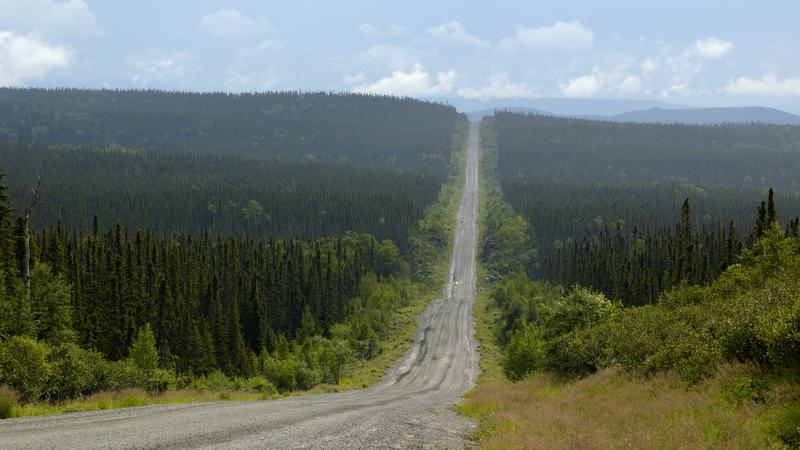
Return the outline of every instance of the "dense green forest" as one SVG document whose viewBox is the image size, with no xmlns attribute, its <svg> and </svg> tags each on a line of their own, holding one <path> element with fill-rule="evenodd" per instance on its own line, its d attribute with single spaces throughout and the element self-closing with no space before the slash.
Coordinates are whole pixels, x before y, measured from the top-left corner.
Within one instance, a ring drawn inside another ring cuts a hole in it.
<svg viewBox="0 0 800 450">
<path fill-rule="evenodd" d="M 779 191 L 800 191 L 800 161 L 796 156 L 800 149 L 800 126 L 747 124 L 708 126 L 672 124 L 646 124 L 559 118 L 547 116 L 498 112 L 495 122 L 499 152 L 498 170 L 503 179 L 519 175 L 549 180 L 576 181 L 583 183 L 644 183 L 681 181 L 704 188 L 733 188 L 763 191 L 771 187 Z"/>
<path fill-rule="evenodd" d="M 380 240 L 389 238 L 405 249 L 409 230 L 435 198 L 449 171 L 451 140 L 458 116 L 452 107 L 409 99 L 326 93 L 204 94 L 151 91 L 4 89 L 0 89 L 0 162 L 13 189 L 12 208 L 22 210 L 33 202 L 32 189 L 42 180 L 32 221 L 39 226 L 62 224 L 67 230 L 90 231 L 96 215 L 105 227 L 119 222 L 130 228 L 164 232 L 198 232 L 208 229 L 221 235 L 311 239 L 351 232 L 371 234 Z"/>
<path fill-rule="evenodd" d="M 800 212 L 800 197 L 795 180 L 800 127 L 761 125 L 700 126 L 633 124 L 567 119 L 499 112 L 495 118 L 487 119 L 487 147 L 497 147 L 497 171 L 504 197 L 530 224 L 540 258 L 524 266 L 532 276 L 569 286 L 580 283 L 630 305 L 654 303 L 662 291 L 683 282 L 701 285 L 712 281 L 735 261 L 744 244 L 761 235 L 767 222 L 789 224 Z M 767 186 L 781 186 L 786 192 L 768 193 L 773 215 L 767 219 Z M 777 202 L 780 214 L 773 209 Z"/>
<path fill-rule="evenodd" d="M 45 396 L 62 399 L 98 390 L 134 386 L 162 389 L 181 375 L 187 380 L 216 371 L 229 376 L 263 376 L 277 390 L 306 389 L 321 382 L 335 382 L 351 358 L 372 359 L 380 350 L 379 337 L 387 332 L 388 314 L 412 301 L 417 290 L 404 275 L 398 248 L 389 241 L 378 242 L 369 235 L 355 235 L 311 241 L 222 238 L 205 233 L 198 235 L 167 235 L 138 231 L 130 234 L 120 225 L 109 233 L 66 234 L 62 228 L 51 227 L 35 238 L 31 261 L 24 261 L 24 227 L 10 220 L 8 208 L 4 208 L 2 261 L 3 300 L 0 309 L 0 335 L 5 341 L 0 350 L 0 378 L 19 392 L 25 401 Z M 148 349 L 159 357 L 154 367 L 139 366 L 133 355 L 143 332 L 151 336 Z M 32 265 L 29 294 L 24 285 L 25 263 Z M 51 372 L 66 364 L 63 374 Z M 70 373 L 72 365 L 80 366 L 77 373 Z"/>
<path fill-rule="evenodd" d="M 382 169 L 359 168 L 308 161 L 272 160 L 268 161 L 226 156 L 197 154 L 171 154 L 116 148 L 0 144 L 0 161 L 8 174 L 7 181 L 13 188 L 12 206 L 20 211 L 33 201 L 32 189 L 40 177 L 42 182 L 33 219 L 40 226 L 62 223 L 68 230 L 91 231 L 95 214 L 100 218 L 102 228 L 121 222 L 128 227 L 167 232 L 197 232 L 208 229 L 221 234 L 310 239 L 343 234 L 349 231 L 372 234 L 379 239 L 390 239 L 405 247 L 409 228 L 422 217 L 425 208 L 435 200 L 445 175 Z"/>
<path fill-rule="evenodd" d="M 6 132 L 13 121 L 15 130 L 0 147 L 0 162 L 7 173 L 0 186 L 0 384 L 12 387 L 23 402 L 69 399 L 99 391 L 138 387 L 154 393 L 173 388 L 202 389 L 224 386 L 270 394 L 336 383 L 352 364 L 376 358 L 394 330 L 396 311 L 416 303 L 433 285 L 434 267 L 449 247 L 453 210 L 461 184 L 466 123 L 452 108 L 411 100 L 362 96 L 318 94 L 213 95 L 151 92 L 4 90 L 2 119 Z M 50 131 L 24 132 L 38 120 L 51 121 Z M 281 135 L 259 147 L 255 130 Z M 192 142 L 186 129 L 220 136 Z"/>
<path fill-rule="evenodd" d="M 361 166 L 409 169 L 444 174 L 449 163 L 450 135 L 459 116 L 453 107 L 416 100 L 353 94 L 284 92 L 241 94 L 121 90 L 33 89 L 0 88 L 0 142 L 31 142 L 124 147 L 172 152 L 198 152 L 266 158 L 313 159 Z"/>
</svg>

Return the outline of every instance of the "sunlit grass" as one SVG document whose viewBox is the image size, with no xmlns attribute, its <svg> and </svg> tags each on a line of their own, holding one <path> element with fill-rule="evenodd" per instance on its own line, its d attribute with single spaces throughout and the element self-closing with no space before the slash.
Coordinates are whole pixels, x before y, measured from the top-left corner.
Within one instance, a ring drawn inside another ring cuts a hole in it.
<svg viewBox="0 0 800 450">
<path fill-rule="evenodd" d="M 476 437 L 484 448 L 782 448 L 785 444 L 778 439 L 779 433 L 791 433 L 791 424 L 776 430 L 773 424 L 791 420 L 790 400 L 799 394 L 797 385 L 776 378 L 771 380 L 770 399 L 731 401 L 728 389 L 731 381 L 757 373 L 754 368 L 744 365 L 726 366 L 715 377 L 688 388 L 675 375 L 661 374 L 651 378 L 633 377 L 610 368 L 578 381 L 566 383 L 546 374 L 538 374 L 516 383 L 500 379 L 489 380 L 475 389 L 460 409 L 465 415 L 480 420 L 481 428 Z"/>
<path fill-rule="evenodd" d="M 480 428 L 471 436 L 482 448 L 497 449 L 528 448 L 723 448 L 790 448 L 785 444 L 800 436 L 800 409 L 800 386 L 797 373 L 787 372 L 769 376 L 749 365 L 724 365 L 715 376 L 699 384 L 687 387 L 675 374 L 661 374 L 648 378 L 629 375 L 615 369 L 607 369 L 580 380 L 566 381 L 547 374 L 538 373 L 516 383 L 506 380 L 501 369 L 502 354 L 491 331 L 498 315 L 485 292 L 480 292 L 475 308 L 476 336 L 481 342 L 481 375 L 476 386 L 457 407 L 460 413 L 477 421 Z"/>
<path fill-rule="evenodd" d="M 211 391 L 177 390 L 154 395 L 138 389 L 128 389 L 117 392 L 98 392 L 88 396 L 58 403 L 42 402 L 29 403 L 18 407 L 17 416 L 38 416 L 54 414 L 114 409 L 152 405 L 183 403 L 195 403 L 234 400 L 256 400 L 268 398 L 262 395 L 246 391 Z"/>
</svg>

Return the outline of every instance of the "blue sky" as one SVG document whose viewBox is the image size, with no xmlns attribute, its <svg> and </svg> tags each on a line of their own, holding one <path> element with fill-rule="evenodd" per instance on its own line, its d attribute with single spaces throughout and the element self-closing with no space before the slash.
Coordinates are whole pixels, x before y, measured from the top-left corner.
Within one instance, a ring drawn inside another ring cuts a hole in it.
<svg viewBox="0 0 800 450">
<path fill-rule="evenodd" d="M 0 0 L 0 85 L 178 89 L 204 91 L 321 90 L 369 92 L 411 96 L 486 99 L 553 97 L 655 99 L 691 105 L 768 105 L 800 112 L 800 1 L 675 1 L 654 3 L 637 1 L 563 1 L 559 2 L 509 1 L 293 1 L 289 2 L 237 1 Z"/>
</svg>

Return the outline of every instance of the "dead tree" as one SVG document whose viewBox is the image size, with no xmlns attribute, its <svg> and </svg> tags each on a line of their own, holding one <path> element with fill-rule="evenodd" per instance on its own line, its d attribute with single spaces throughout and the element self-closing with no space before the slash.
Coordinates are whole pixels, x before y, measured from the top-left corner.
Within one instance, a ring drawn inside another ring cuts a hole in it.
<svg viewBox="0 0 800 450">
<path fill-rule="evenodd" d="M 36 205 L 41 185 L 41 178 L 39 178 L 36 185 L 33 189 L 33 198 L 31 203 L 24 211 L 24 228 L 23 233 L 24 245 L 23 276 L 25 287 L 27 305 L 29 312 L 31 309 L 31 277 L 30 270 L 31 256 L 30 233 L 30 216 L 33 209 Z"/>
</svg>

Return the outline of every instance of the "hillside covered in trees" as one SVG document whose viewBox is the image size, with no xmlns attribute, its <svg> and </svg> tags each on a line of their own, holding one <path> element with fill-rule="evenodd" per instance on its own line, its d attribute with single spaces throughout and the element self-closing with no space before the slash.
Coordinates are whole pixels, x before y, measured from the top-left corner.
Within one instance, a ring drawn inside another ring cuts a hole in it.
<svg viewBox="0 0 800 450">
<path fill-rule="evenodd" d="M 254 160 L 241 157 L 200 154 L 168 154 L 119 148 L 111 149 L 33 144 L 0 144 L 0 158 L 13 192 L 12 206 L 19 211 L 33 201 L 32 189 L 40 176 L 42 181 L 33 221 L 42 226 L 61 223 L 69 230 L 91 231 L 95 215 L 103 228 L 120 222 L 128 227 L 167 232 L 197 232 L 208 229 L 221 234 L 310 239 L 353 232 L 367 233 L 405 245 L 409 229 L 435 199 L 445 176 L 440 174 L 361 168 L 310 161 L 276 160 Z"/>
<path fill-rule="evenodd" d="M 434 200 L 449 171 L 451 142 L 458 116 L 452 107 L 409 99 L 325 93 L 203 94 L 150 91 L 117 91 L 17 89 L 2 88 L 0 98 L 0 163 L 12 188 L 12 207 L 21 210 L 33 201 L 32 190 L 42 179 L 34 222 L 40 226 L 63 224 L 67 230 L 90 231 L 96 215 L 104 228 L 120 222 L 128 227 L 167 232 L 197 232 L 207 229 L 220 234 L 311 239 L 351 232 L 371 234 L 379 239 L 390 239 L 405 248 L 408 230 Z"/>
<path fill-rule="evenodd" d="M 482 260 L 489 275 L 476 312 L 485 373 L 461 410 L 482 424 L 477 434 L 488 448 L 562 448 L 598 442 L 671 447 L 676 441 L 700 448 L 796 448 L 800 440 L 798 429 L 800 382 L 798 378 L 799 229 L 797 188 L 780 177 L 782 172 L 764 172 L 760 183 L 784 186 L 785 193 L 737 184 L 743 174 L 798 162 L 798 128 L 765 126 L 695 127 L 597 123 L 502 113 L 484 120 L 484 175 L 488 180 Z M 604 171 L 611 158 L 600 149 L 622 158 L 616 167 L 635 169 L 638 150 L 649 155 L 638 180 L 611 177 Z M 702 155 L 710 135 L 732 147 Z M 719 165 L 734 169 L 726 172 L 698 162 L 707 157 L 724 158 Z M 559 165 L 575 163 L 575 175 L 558 172 Z M 763 140 L 761 151 L 735 144 Z M 692 159 L 699 164 L 685 173 L 679 168 Z M 749 167 L 752 150 L 764 160 Z M 674 142 L 667 141 L 670 132 L 676 132 Z"/>
<path fill-rule="evenodd" d="M 243 94 L 171 92 L 127 90 L 37 89 L 0 88 L 0 142 L 27 142 L 124 147 L 172 152 L 197 152 L 265 158 L 312 159 L 362 166 L 422 170 L 443 175 L 449 162 L 450 135 L 458 117 L 453 107 L 416 100 L 353 94 L 285 92 Z"/>
<path fill-rule="evenodd" d="M 501 112 L 487 120 L 489 146 L 497 146 L 497 172 L 505 199 L 531 224 L 540 259 L 526 265 L 530 275 L 566 285 L 583 284 L 629 304 L 653 303 L 662 291 L 683 280 L 701 284 L 710 282 L 735 260 L 743 245 L 761 235 L 767 222 L 789 223 L 800 214 L 800 194 L 795 177 L 800 171 L 800 127 L 765 125 L 734 125 L 702 126 L 600 122 Z M 776 193 L 769 191 L 769 203 L 780 205 L 778 214 L 767 218 L 767 190 L 772 186 L 780 187 Z"/>
<path fill-rule="evenodd" d="M 15 123 L 0 145 L 0 165 L 6 173 L 0 186 L 0 384 L 13 388 L 22 402 L 65 401 L 100 391 L 139 388 L 155 393 L 170 389 L 241 389 L 265 395 L 337 383 L 350 367 L 375 359 L 406 330 L 398 328 L 397 311 L 419 304 L 436 283 L 431 276 L 448 248 L 459 184 L 466 123 L 452 108 L 418 101 L 354 95 L 304 94 L 216 95 L 151 92 L 4 90 L 4 129 Z M 23 130 L 41 120 L 52 125 L 31 135 Z M 258 133 L 272 133 L 263 146 Z M 204 139 L 191 133 L 218 135 Z M 9 398 L 0 388 L 0 402 Z"/>
</svg>

